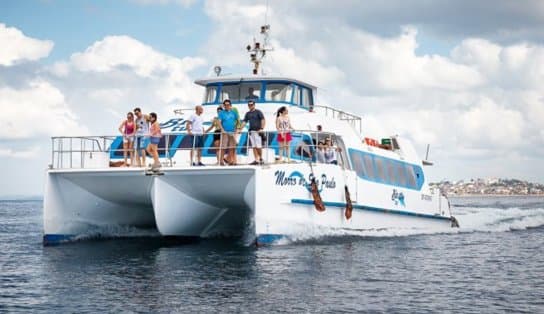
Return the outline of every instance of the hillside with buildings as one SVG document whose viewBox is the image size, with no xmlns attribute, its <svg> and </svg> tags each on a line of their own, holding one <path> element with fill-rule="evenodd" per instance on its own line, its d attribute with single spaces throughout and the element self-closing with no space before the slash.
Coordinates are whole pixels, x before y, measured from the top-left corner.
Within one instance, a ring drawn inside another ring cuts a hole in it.
<svg viewBox="0 0 544 314">
<path fill-rule="evenodd" d="M 492 178 L 490 179 L 475 179 L 455 181 L 443 181 L 436 183 L 430 183 L 431 186 L 440 188 L 443 193 L 449 196 L 462 195 L 539 195 L 544 196 L 544 184 L 533 183 L 515 179 L 502 179 Z"/>
</svg>

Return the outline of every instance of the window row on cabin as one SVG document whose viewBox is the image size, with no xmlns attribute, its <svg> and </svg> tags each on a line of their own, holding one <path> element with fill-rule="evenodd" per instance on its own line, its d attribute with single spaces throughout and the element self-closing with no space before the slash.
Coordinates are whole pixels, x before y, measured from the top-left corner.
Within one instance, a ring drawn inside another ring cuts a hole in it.
<svg viewBox="0 0 544 314">
<path fill-rule="evenodd" d="M 423 184 L 423 173 L 421 167 L 401 161 L 391 159 L 368 153 L 352 149 L 349 149 L 349 154 L 352 166 L 358 176 L 365 180 L 397 186 L 406 188 L 419 190 Z"/>
<path fill-rule="evenodd" d="M 280 82 L 266 82 L 223 83 L 219 84 L 211 84 L 206 87 L 206 92 L 204 102 L 206 104 L 221 104 L 225 99 L 229 99 L 232 103 L 245 102 L 251 99 L 260 102 L 278 102 L 289 103 L 304 107 L 309 107 L 313 106 L 313 102 L 311 89 L 294 83 Z"/>
</svg>

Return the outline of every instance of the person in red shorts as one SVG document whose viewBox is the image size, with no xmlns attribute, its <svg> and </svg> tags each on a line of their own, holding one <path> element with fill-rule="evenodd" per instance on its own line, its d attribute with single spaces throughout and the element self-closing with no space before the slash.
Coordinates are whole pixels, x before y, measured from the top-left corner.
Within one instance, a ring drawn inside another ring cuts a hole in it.
<svg viewBox="0 0 544 314">
<path fill-rule="evenodd" d="M 280 149 L 279 162 L 283 162 L 283 156 L 285 155 L 288 163 L 290 160 L 290 143 L 292 139 L 291 132 L 292 128 L 288 114 L 288 110 L 284 105 L 278 109 L 276 116 L 277 116 L 276 121 L 276 126 L 278 133 L 277 139 L 279 143 Z"/>
</svg>

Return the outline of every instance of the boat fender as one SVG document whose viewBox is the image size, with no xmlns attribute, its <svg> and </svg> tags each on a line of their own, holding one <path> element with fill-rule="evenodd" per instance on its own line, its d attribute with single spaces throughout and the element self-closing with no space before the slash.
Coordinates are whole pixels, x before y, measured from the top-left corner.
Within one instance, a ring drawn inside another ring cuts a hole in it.
<svg viewBox="0 0 544 314">
<path fill-rule="evenodd" d="M 348 221 L 352 216 L 353 207 L 350 195 L 349 190 L 347 185 L 345 185 L 345 195 L 346 201 L 345 216 Z"/>
<path fill-rule="evenodd" d="M 451 223 L 451 227 L 455 228 L 459 228 L 460 226 L 457 219 L 453 216 L 450 217 Z"/>
<path fill-rule="evenodd" d="M 311 184 L 311 193 L 314 201 L 314 205 L 317 211 L 321 212 L 325 211 L 325 207 L 322 200 L 318 190 L 316 181 L 314 177 L 312 177 Z"/>
</svg>

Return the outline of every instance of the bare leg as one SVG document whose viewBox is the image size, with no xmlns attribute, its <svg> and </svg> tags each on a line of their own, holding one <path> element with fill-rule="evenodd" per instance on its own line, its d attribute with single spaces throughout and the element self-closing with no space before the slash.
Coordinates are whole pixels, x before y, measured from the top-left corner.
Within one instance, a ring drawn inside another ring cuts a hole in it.
<svg viewBox="0 0 544 314">
<path fill-rule="evenodd" d="M 132 142 L 129 142 L 129 146 L 130 162 L 130 166 L 133 167 L 134 167 L 134 142 L 130 141 Z"/>
<path fill-rule="evenodd" d="M 286 146 L 287 158 L 287 162 L 290 163 L 290 142 L 286 142 Z"/>
<path fill-rule="evenodd" d="M 127 164 L 127 154 L 129 143 L 130 142 L 123 142 L 123 149 L 124 163 Z"/>
<path fill-rule="evenodd" d="M 142 161 L 141 166 L 145 167 L 146 165 L 146 149 L 142 149 L 141 152 L 141 159 Z"/>
</svg>

